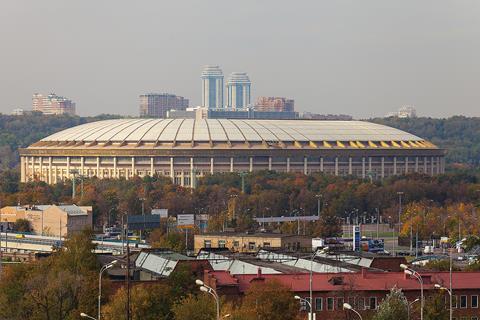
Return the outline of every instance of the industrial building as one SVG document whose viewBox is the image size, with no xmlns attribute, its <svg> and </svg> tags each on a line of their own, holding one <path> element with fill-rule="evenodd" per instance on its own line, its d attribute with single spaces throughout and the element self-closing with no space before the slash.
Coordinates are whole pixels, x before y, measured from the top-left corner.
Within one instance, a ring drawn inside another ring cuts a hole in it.
<svg viewBox="0 0 480 320">
<path fill-rule="evenodd" d="M 207 119 L 113 119 L 84 124 L 58 132 L 20 150 L 22 182 L 37 180 L 53 183 L 73 177 L 73 171 L 83 176 L 103 178 L 130 178 L 134 176 L 161 175 L 171 177 L 175 183 L 194 187 L 196 178 L 219 172 L 251 172 L 261 170 L 271 170 L 279 172 L 295 172 L 307 174 L 318 172 L 333 175 L 377 179 L 414 172 L 432 175 L 443 173 L 445 152 L 426 140 L 403 131 L 382 125 L 360 121 L 273 120 Z"/>
</svg>

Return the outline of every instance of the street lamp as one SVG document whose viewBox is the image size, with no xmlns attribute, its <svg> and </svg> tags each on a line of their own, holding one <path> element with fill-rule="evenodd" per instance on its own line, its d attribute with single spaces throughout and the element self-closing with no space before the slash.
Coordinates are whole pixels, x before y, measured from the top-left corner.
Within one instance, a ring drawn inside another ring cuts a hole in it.
<svg viewBox="0 0 480 320">
<path fill-rule="evenodd" d="M 399 202 L 398 219 L 398 234 L 397 238 L 399 238 L 401 229 L 401 222 L 402 204 L 402 195 L 405 193 L 400 191 L 396 193 L 399 197 Z M 395 248 L 395 239 L 394 237 L 393 241 L 394 243 L 394 247 Z M 394 250 L 394 256 L 397 254 L 394 248 Z M 395 226 L 394 224 L 394 228 L 395 230 Z M 398 251 L 398 248 L 397 249 Z"/>
<path fill-rule="evenodd" d="M 317 199 L 317 214 L 319 218 L 320 216 L 321 210 L 320 205 L 321 207 L 321 200 L 323 197 L 323 195 L 321 194 L 316 194 L 315 196 Z"/>
<path fill-rule="evenodd" d="M 312 311 L 312 303 L 310 299 L 310 301 L 307 299 L 299 297 L 301 296 L 296 295 L 295 297 L 294 295 L 294 299 L 301 301 L 299 302 L 303 302 L 307 304 L 309 304 L 308 305 L 310 312 L 308 318 L 310 320 L 316 320 L 316 314 L 313 314 Z"/>
<path fill-rule="evenodd" d="M 411 308 L 413 304 L 421 300 L 418 298 L 415 299 L 415 300 L 409 303 L 407 299 L 406 301 L 407 303 L 407 307 L 408 319 L 410 319 L 411 313 Z"/>
<path fill-rule="evenodd" d="M 423 280 L 420 274 L 414 270 L 410 268 L 406 265 L 404 264 L 400 264 L 400 268 L 403 269 L 405 274 L 409 275 L 414 277 L 419 281 L 421 290 L 421 302 L 420 300 L 421 306 L 421 310 L 420 319 L 423 320 L 424 299 L 423 286 Z"/>
<path fill-rule="evenodd" d="M 88 315 L 84 313 L 80 313 L 80 316 L 86 318 L 94 320 L 98 320 L 96 319 L 95 318 Z"/>
<path fill-rule="evenodd" d="M 108 264 L 103 266 L 100 270 L 99 275 L 99 284 L 98 303 L 98 320 L 102 319 L 101 318 L 101 301 L 102 283 L 102 278 L 103 272 L 111 268 L 116 264 L 118 263 L 118 260 L 114 260 Z"/>
<path fill-rule="evenodd" d="M 343 304 L 343 309 L 348 310 L 350 310 L 358 315 L 359 319 L 362 320 L 362 317 L 359 312 L 354 309 L 353 308 L 350 304 L 346 303 Z"/>
<path fill-rule="evenodd" d="M 208 286 L 201 280 L 198 279 L 195 281 L 196 285 L 200 286 L 200 291 L 207 293 L 213 296 L 215 300 L 216 304 L 216 318 L 217 320 L 221 320 L 220 313 L 220 308 L 219 297 L 216 291 L 212 288 Z"/>
<path fill-rule="evenodd" d="M 315 257 L 316 257 L 318 253 L 323 254 L 327 252 L 329 248 L 330 247 L 324 247 L 323 249 L 319 251 L 315 250 L 315 251 L 312 255 L 310 261 L 310 267 L 309 282 L 309 286 L 310 302 L 314 301 L 313 300 L 313 288 L 312 290 L 313 282 L 313 261 Z M 314 316 L 313 312 L 312 303 L 310 303 L 310 307 L 309 317 L 311 320 L 315 320 L 316 314 Z"/>
<path fill-rule="evenodd" d="M 452 300 L 452 291 L 449 289 L 437 283 L 438 284 L 434 284 L 434 288 L 439 290 L 446 291 L 449 295 L 450 300 L 449 301 L 450 308 L 449 309 L 449 319 L 452 320 L 453 315 Z"/>
</svg>

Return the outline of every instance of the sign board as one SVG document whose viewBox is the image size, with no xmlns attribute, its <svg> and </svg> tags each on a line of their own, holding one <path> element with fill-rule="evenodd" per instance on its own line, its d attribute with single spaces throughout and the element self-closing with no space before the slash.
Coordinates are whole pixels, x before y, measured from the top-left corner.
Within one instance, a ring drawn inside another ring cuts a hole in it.
<svg viewBox="0 0 480 320">
<path fill-rule="evenodd" d="M 168 209 L 152 209 L 151 212 L 152 215 L 159 215 L 161 219 L 162 218 L 168 218 Z"/>
<path fill-rule="evenodd" d="M 361 243 L 360 227 L 361 226 L 355 225 L 353 227 L 353 251 L 360 251 Z"/>
<path fill-rule="evenodd" d="M 194 214 L 180 214 L 178 215 L 177 216 L 177 227 L 182 228 L 191 228 L 193 227 L 195 222 L 194 219 Z"/>
<path fill-rule="evenodd" d="M 128 229 L 133 231 L 134 230 L 141 230 L 152 229 L 160 227 L 160 215 L 129 215 L 131 216 L 127 216 L 127 221 Z"/>
</svg>

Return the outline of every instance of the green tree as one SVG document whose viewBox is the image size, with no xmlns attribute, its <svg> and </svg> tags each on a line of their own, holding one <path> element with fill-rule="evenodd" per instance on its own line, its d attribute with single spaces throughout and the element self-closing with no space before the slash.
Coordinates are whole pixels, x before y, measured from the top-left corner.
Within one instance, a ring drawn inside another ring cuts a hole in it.
<svg viewBox="0 0 480 320">
<path fill-rule="evenodd" d="M 13 227 L 15 231 L 20 232 L 30 232 L 31 230 L 31 225 L 29 220 L 25 219 L 17 219 L 15 222 Z"/>
<path fill-rule="evenodd" d="M 447 306 L 445 304 L 445 297 L 442 292 L 438 292 L 428 297 L 425 299 L 424 312 L 424 320 L 446 320 L 449 318 L 449 314 Z"/>
<path fill-rule="evenodd" d="M 172 311 L 176 320 L 208 320 L 215 319 L 216 315 L 216 307 L 215 302 L 212 296 L 205 294 L 193 295 L 191 294 L 181 299 L 181 300 L 173 305 Z"/>
<path fill-rule="evenodd" d="M 390 292 L 386 297 L 380 304 L 378 310 L 372 319 L 375 320 L 408 320 L 408 310 L 407 301 L 402 291 L 396 287 L 393 287 Z"/>
<path fill-rule="evenodd" d="M 152 285 L 136 285 L 131 288 L 131 300 L 130 304 L 132 320 L 162 320 L 171 319 L 170 309 L 172 302 L 169 292 L 170 288 L 163 284 L 154 284 Z M 127 294 L 126 290 L 123 286 L 110 298 L 110 302 L 102 308 L 103 318 L 106 320 L 119 320 L 126 319 L 126 310 Z"/>
</svg>

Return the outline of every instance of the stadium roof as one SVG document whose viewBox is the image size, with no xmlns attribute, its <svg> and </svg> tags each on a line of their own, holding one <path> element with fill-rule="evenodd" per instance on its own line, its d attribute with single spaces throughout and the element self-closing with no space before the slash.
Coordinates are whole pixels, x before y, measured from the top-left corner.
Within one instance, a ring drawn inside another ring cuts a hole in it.
<svg viewBox="0 0 480 320">
<path fill-rule="evenodd" d="M 67 146 L 88 144 L 88 146 L 116 145 L 120 146 L 133 145 L 137 147 L 150 144 L 157 146 L 168 144 L 173 146 L 183 143 L 188 143 L 192 146 L 200 144 L 213 146 L 219 144 L 231 145 L 240 143 L 262 145 L 268 148 L 272 147 L 283 148 L 293 147 L 326 148 L 436 148 L 434 145 L 412 134 L 387 126 L 361 121 L 292 120 L 256 120 L 222 119 L 116 119 L 93 122 L 73 127 L 48 136 L 31 147 L 54 147 L 60 144 Z"/>
</svg>

